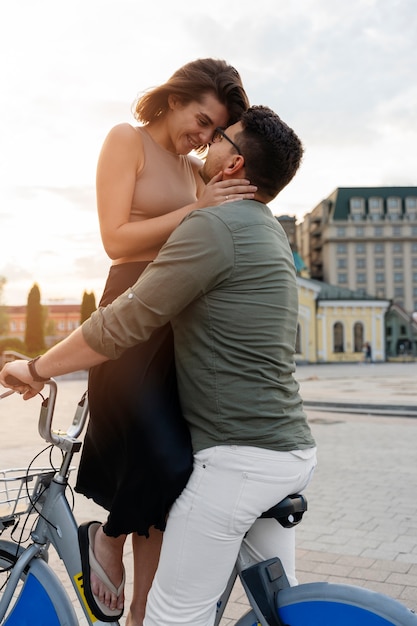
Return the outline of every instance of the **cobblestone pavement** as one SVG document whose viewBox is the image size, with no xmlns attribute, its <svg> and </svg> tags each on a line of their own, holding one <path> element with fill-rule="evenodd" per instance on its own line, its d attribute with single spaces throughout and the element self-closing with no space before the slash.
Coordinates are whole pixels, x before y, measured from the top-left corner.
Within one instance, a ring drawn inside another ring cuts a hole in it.
<svg viewBox="0 0 417 626">
<path fill-rule="evenodd" d="M 313 480 L 307 492 L 309 508 L 302 523 L 297 527 L 297 568 L 299 582 L 326 581 L 349 583 L 378 591 L 398 599 L 410 608 L 417 610 L 417 419 L 388 413 L 382 408 L 405 405 L 417 412 L 417 363 L 398 363 L 394 364 L 371 364 L 299 365 L 297 374 L 310 423 L 317 442 L 319 463 Z M 43 446 L 37 432 L 38 405 L 36 400 L 24 402 L 16 395 L 0 401 L 0 467 L 24 467 Z M 77 402 L 86 386 L 85 380 L 65 380 L 60 381 L 56 415 L 63 416 L 61 427 L 71 420 Z M 241 587 L 237 584 L 221 625 L 232 626 L 237 617 L 247 610 L 247 602 Z M 104 519 L 104 511 L 80 495 L 75 496 L 75 516 L 80 523 L 89 519 Z M 131 592 L 132 561 L 130 546 L 127 542 L 125 557 L 128 581 L 126 591 L 128 599 Z M 53 568 L 64 578 L 62 567 L 57 556 L 52 555 Z M 369 404 L 382 409 L 380 413 L 360 408 Z M 343 411 L 337 406 L 347 402 L 352 408 Z"/>
</svg>

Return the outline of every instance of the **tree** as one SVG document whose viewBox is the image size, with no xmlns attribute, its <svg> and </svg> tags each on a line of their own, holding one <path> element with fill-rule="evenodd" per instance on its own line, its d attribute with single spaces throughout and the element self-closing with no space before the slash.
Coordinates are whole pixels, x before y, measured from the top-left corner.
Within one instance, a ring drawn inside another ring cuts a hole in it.
<svg viewBox="0 0 417 626">
<path fill-rule="evenodd" d="M 38 286 L 35 282 L 28 295 L 26 314 L 26 319 L 25 342 L 27 353 L 30 355 L 34 355 L 44 351 L 45 350 L 44 329 L 44 315 L 43 308 L 41 304 L 41 300 L 40 291 Z"/>
<path fill-rule="evenodd" d="M 8 329 L 8 319 L 6 307 L 2 304 L 2 296 L 3 288 L 6 282 L 6 279 L 0 275 L 0 336 L 4 335 Z"/>
<path fill-rule="evenodd" d="M 84 291 L 81 305 L 80 318 L 80 324 L 81 324 L 90 317 L 92 313 L 97 309 L 96 305 L 95 296 L 93 292 L 88 292 Z"/>
</svg>

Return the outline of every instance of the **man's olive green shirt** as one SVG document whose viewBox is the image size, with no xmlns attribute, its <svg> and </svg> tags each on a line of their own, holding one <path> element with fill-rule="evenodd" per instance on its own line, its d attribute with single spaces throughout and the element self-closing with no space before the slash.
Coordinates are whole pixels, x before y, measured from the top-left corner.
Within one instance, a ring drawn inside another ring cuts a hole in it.
<svg viewBox="0 0 417 626">
<path fill-rule="evenodd" d="M 174 331 L 177 374 L 182 409 L 191 431 L 194 451 L 217 445 L 249 445 L 284 451 L 309 448 L 315 445 L 304 413 L 298 385 L 294 378 L 294 354 L 298 309 L 298 297 L 293 256 L 284 230 L 266 205 L 253 200 L 244 200 L 191 212 L 173 233 L 156 258 L 133 286 L 107 307 L 98 309 L 82 326 L 83 336 L 92 349 L 115 360 L 126 348 L 146 340 L 155 328 L 171 322 Z"/>
</svg>

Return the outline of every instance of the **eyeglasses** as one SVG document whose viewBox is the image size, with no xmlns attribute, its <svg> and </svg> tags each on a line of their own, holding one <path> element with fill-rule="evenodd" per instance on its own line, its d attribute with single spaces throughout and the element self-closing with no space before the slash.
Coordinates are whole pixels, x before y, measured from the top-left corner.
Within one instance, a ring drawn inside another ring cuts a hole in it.
<svg viewBox="0 0 417 626">
<path fill-rule="evenodd" d="M 243 156 L 241 151 L 237 144 L 231 139 L 230 139 L 224 131 L 219 127 L 217 127 L 214 132 L 211 143 L 216 143 L 220 142 L 224 138 L 235 148 L 239 155 Z"/>
</svg>

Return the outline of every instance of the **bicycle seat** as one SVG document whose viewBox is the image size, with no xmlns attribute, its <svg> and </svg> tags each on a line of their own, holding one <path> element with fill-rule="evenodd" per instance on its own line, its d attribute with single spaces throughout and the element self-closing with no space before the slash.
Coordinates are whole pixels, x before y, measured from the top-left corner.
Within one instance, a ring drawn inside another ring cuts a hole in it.
<svg viewBox="0 0 417 626">
<path fill-rule="evenodd" d="M 288 496 L 265 512 L 259 517 L 264 518 L 275 518 L 284 528 L 289 528 L 298 524 L 301 520 L 305 511 L 307 510 L 307 501 L 304 495 L 298 494 L 293 494 Z"/>
</svg>

